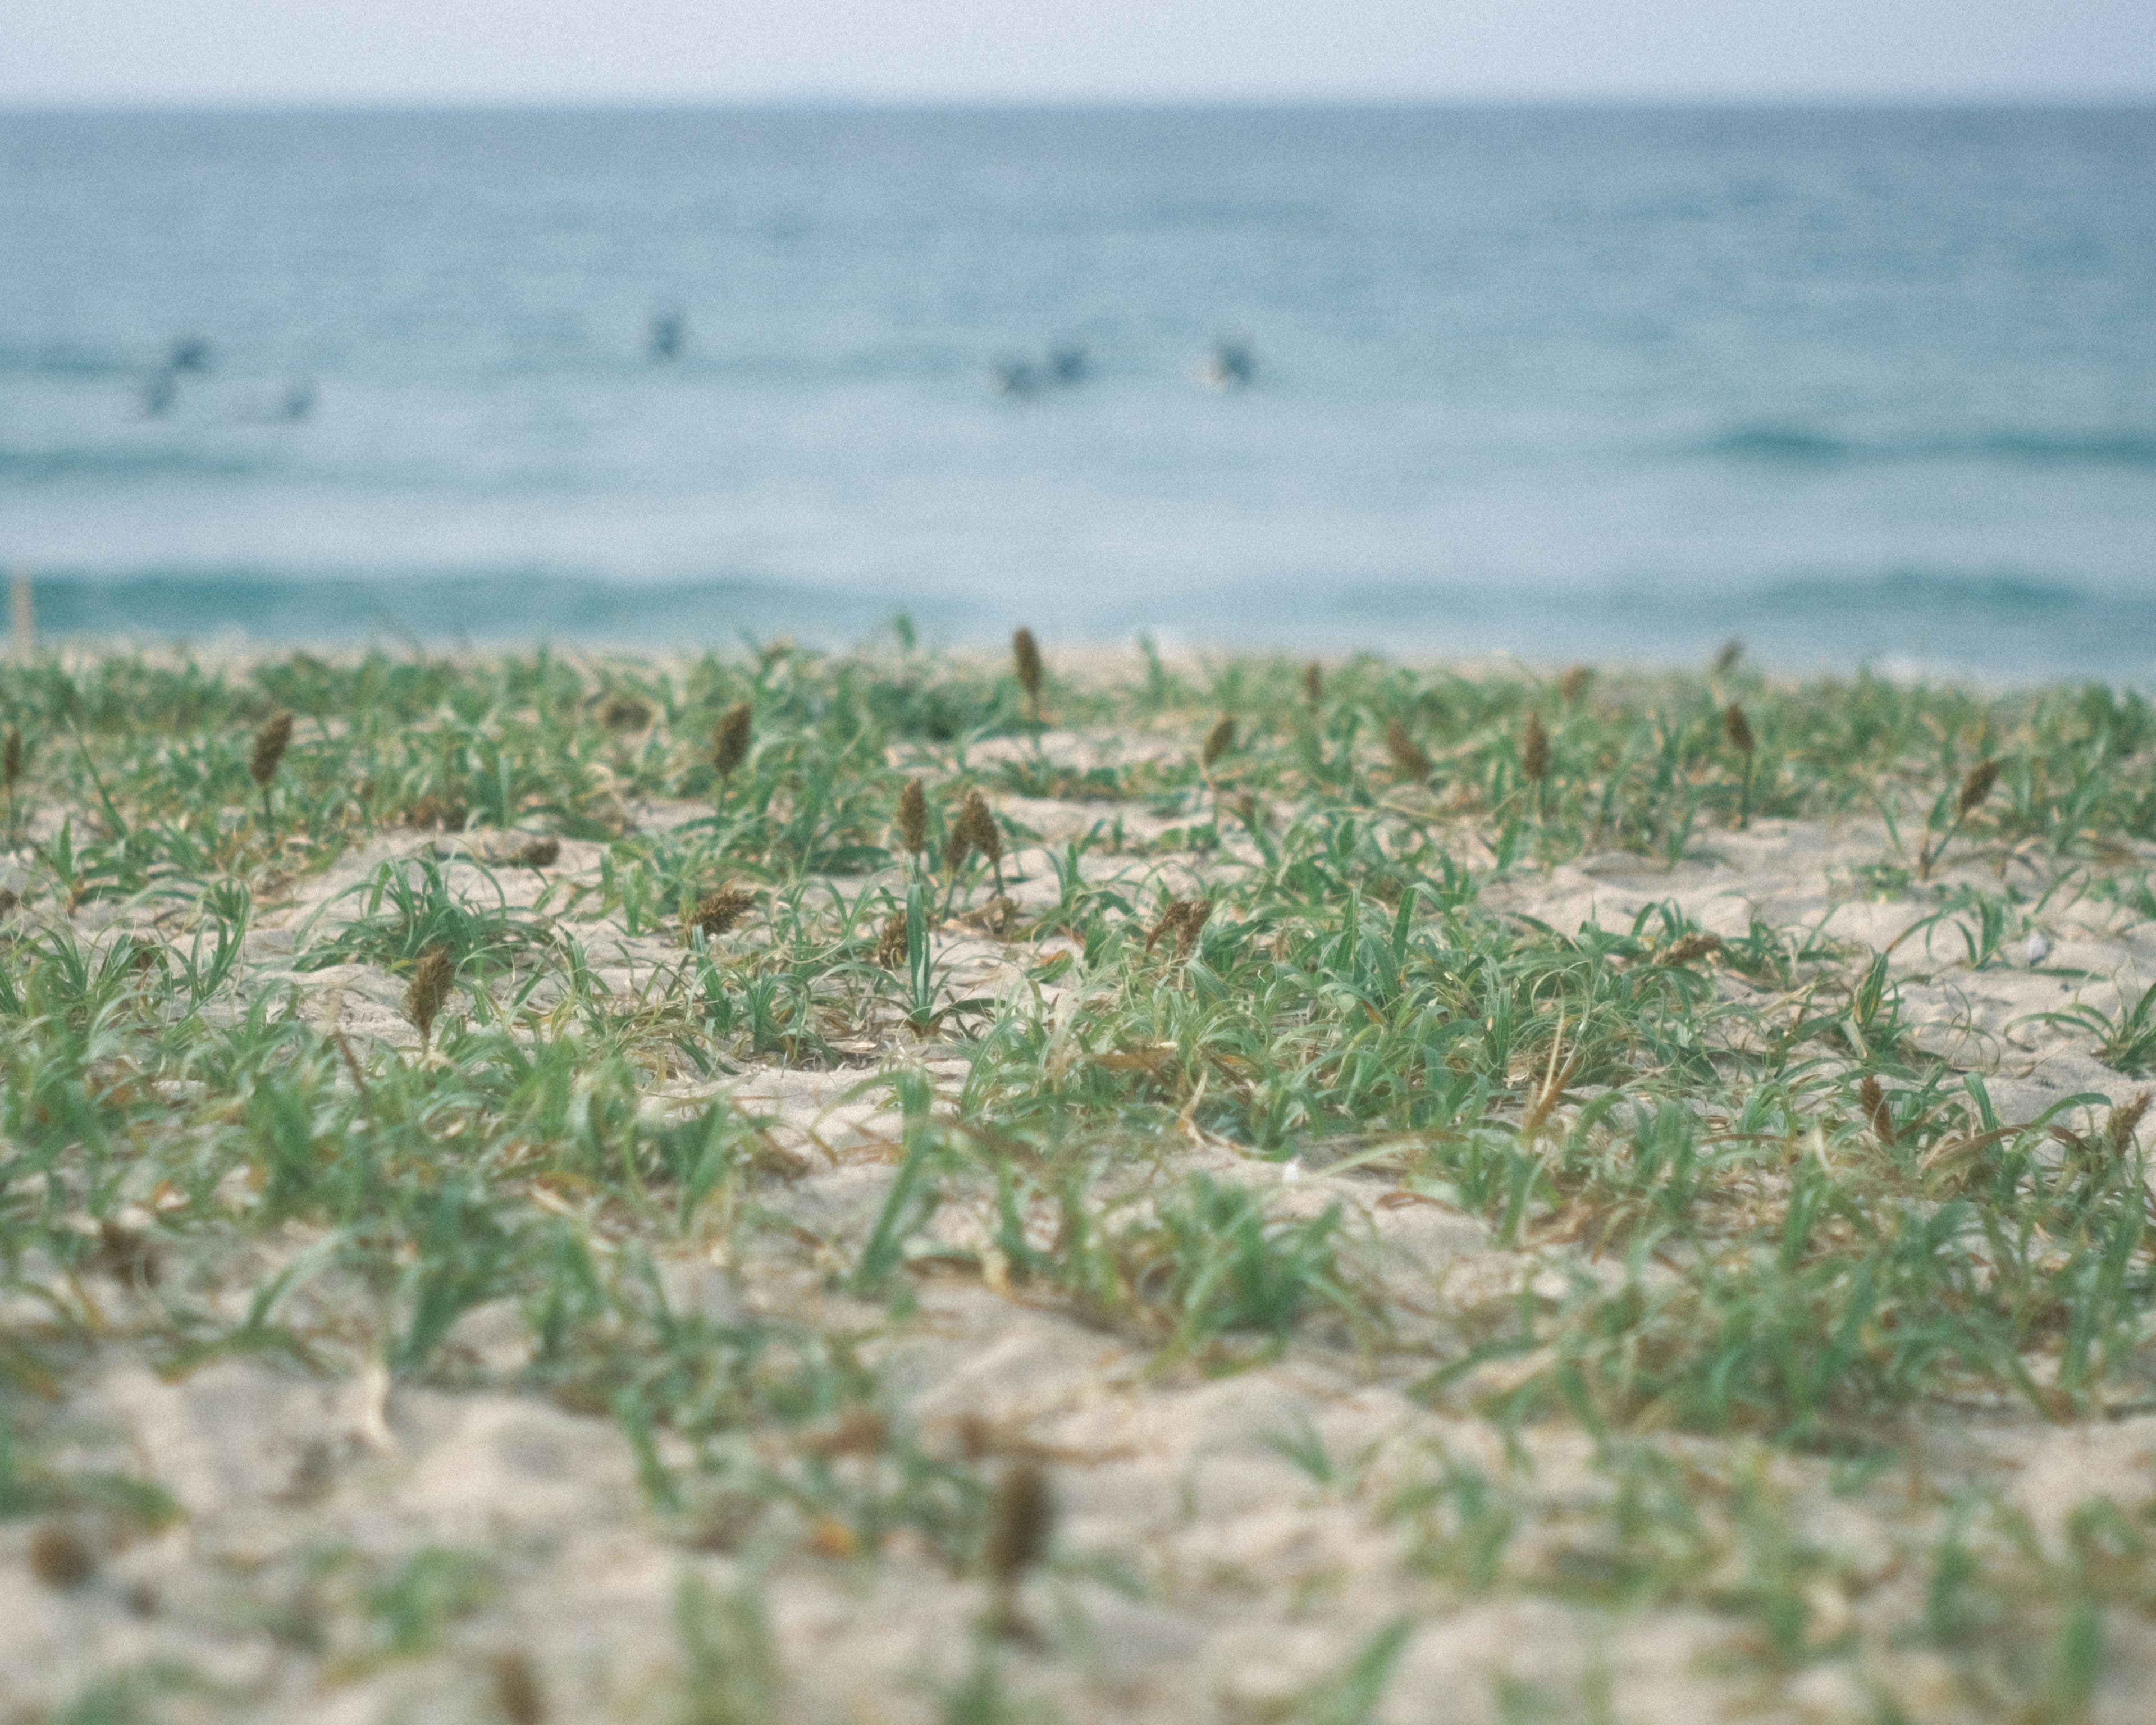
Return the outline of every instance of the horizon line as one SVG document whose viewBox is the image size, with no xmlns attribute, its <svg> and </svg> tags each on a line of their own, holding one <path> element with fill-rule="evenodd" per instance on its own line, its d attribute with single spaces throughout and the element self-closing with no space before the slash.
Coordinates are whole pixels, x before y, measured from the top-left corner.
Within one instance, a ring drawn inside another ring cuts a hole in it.
<svg viewBox="0 0 2156 1725">
<path fill-rule="evenodd" d="M 1430 92 L 984 94 L 903 95 L 814 91 L 696 95 L 321 95 L 157 97 L 0 97 L 0 117 L 558 113 L 640 113 L 739 111 L 1074 112 L 1092 110 L 1599 110 L 1875 111 L 2130 110 L 2156 107 L 2156 85 L 2144 90 L 1989 90 L 1898 91 Z"/>
</svg>

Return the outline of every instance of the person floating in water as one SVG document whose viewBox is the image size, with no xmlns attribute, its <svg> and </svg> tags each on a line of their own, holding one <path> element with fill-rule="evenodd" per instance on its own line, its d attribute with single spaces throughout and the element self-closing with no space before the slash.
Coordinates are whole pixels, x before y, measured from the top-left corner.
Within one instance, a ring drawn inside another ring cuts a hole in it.
<svg viewBox="0 0 2156 1725">
<path fill-rule="evenodd" d="M 655 314 L 651 321 L 648 336 L 647 349 L 649 357 L 655 362 L 670 362 L 680 357 L 685 343 L 686 330 L 685 316 L 679 311 L 669 310 Z"/>
<path fill-rule="evenodd" d="M 1239 389 L 1248 387 L 1255 381 L 1255 359 L 1250 345 L 1245 338 L 1224 336 L 1215 340 L 1204 373 L 1209 387 L 1221 390 Z"/>
<path fill-rule="evenodd" d="M 1040 373 L 1031 361 L 1021 359 L 1004 359 L 992 366 L 990 375 L 991 384 L 998 394 L 1016 399 L 1029 399 L 1039 393 L 1041 385 Z"/>
<path fill-rule="evenodd" d="M 198 373 L 205 372 L 209 369 L 212 353 L 211 343 L 201 336 L 190 335 L 176 338 L 171 345 L 166 363 L 166 370 L 171 373 L 189 372 Z"/>
<path fill-rule="evenodd" d="M 302 379 L 289 386 L 281 402 L 280 417 L 286 421 L 296 423 L 310 418 L 317 400 L 316 387 L 311 379 Z"/>
<path fill-rule="evenodd" d="M 177 383 L 174 372 L 169 367 L 153 372 L 143 387 L 141 399 L 145 416 L 152 418 L 162 418 L 171 410 L 177 398 Z"/>
<path fill-rule="evenodd" d="M 1055 382 L 1063 385 L 1074 385 L 1085 380 L 1091 373 L 1090 357 L 1083 345 L 1070 344 L 1058 347 L 1052 350 L 1049 360 L 1049 368 Z"/>
</svg>

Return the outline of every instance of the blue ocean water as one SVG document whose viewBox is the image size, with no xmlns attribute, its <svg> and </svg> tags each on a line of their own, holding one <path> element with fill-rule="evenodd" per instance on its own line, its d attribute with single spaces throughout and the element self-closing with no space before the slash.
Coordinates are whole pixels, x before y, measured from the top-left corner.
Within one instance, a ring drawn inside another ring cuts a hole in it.
<svg viewBox="0 0 2156 1725">
<path fill-rule="evenodd" d="M 1898 660 L 2011 675 L 2156 674 L 2156 110 L 1215 109 L 0 115 L 0 559 L 34 571 L 47 628 L 177 635 L 571 637 L 653 644 L 778 634 L 843 641 L 906 612 L 932 639 L 990 639 L 1024 619 L 1053 639 L 1159 637 L 1284 647 L 1684 660 L 1740 634 L 1759 659 L 1794 665 Z M 1200 374 L 1219 339 L 1248 341 L 1250 387 L 1209 389 Z M 682 320 L 678 357 L 649 355 L 654 317 Z M 1045 357 L 1082 347 L 1083 377 L 1055 382 Z M 208 343 L 201 368 L 164 369 L 183 336 Z"/>
</svg>

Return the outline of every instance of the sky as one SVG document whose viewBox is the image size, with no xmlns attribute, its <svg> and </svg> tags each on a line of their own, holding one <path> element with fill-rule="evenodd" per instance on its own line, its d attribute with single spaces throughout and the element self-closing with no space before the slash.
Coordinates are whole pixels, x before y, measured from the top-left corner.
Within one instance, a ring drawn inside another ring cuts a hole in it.
<svg viewBox="0 0 2156 1725">
<path fill-rule="evenodd" d="M 783 100 L 786 100 L 1445 99 L 2147 99 L 2156 95 L 2156 0 L 0 0 L 0 106 Z"/>
</svg>

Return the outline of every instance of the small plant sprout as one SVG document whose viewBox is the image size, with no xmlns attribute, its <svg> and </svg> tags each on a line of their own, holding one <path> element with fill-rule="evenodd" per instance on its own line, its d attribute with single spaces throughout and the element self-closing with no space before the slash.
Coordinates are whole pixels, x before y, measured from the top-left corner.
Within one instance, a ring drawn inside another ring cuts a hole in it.
<svg viewBox="0 0 2156 1725">
<path fill-rule="evenodd" d="M 1749 721 L 1740 703 L 1732 699 L 1723 711 L 1723 731 L 1730 747 L 1738 753 L 1742 762 L 1738 819 L 1739 829 L 1748 827 L 1753 780 L 1756 739 Z"/>
<path fill-rule="evenodd" d="M 1026 699 L 1029 720 L 1037 733 L 1043 725 L 1044 663 L 1036 639 L 1029 628 L 1021 627 L 1015 631 L 1012 642 L 1014 673 Z"/>
<path fill-rule="evenodd" d="M 1968 818 L 1988 798 L 1999 776 L 2003 766 L 1996 758 L 1986 757 L 1970 768 L 1957 790 L 1942 793 L 1927 822 L 1928 838 L 1918 855 L 1917 874 L 1918 880 L 1927 880 Z"/>
<path fill-rule="evenodd" d="M 454 965 L 447 948 L 436 945 L 426 950 L 418 961 L 407 989 L 405 999 L 406 1015 L 419 1031 L 423 1050 L 430 1045 L 433 1028 L 450 993 L 454 976 Z"/>
<path fill-rule="evenodd" d="M 719 803 L 723 808 L 734 776 L 747 761 L 752 747 L 753 716 L 751 702 L 742 701 L 729 707 L 714 726 L 712 763 L 721 784 Z"/>
<path fill-rule="evenodd" d="M 254 739 L 249 774 L 262 796 L 264 827 L 275 831 L 270 789 L 291 742 L 295 721 L 291 711 L 280 709 L 259 726 Z"/>
</svg>

